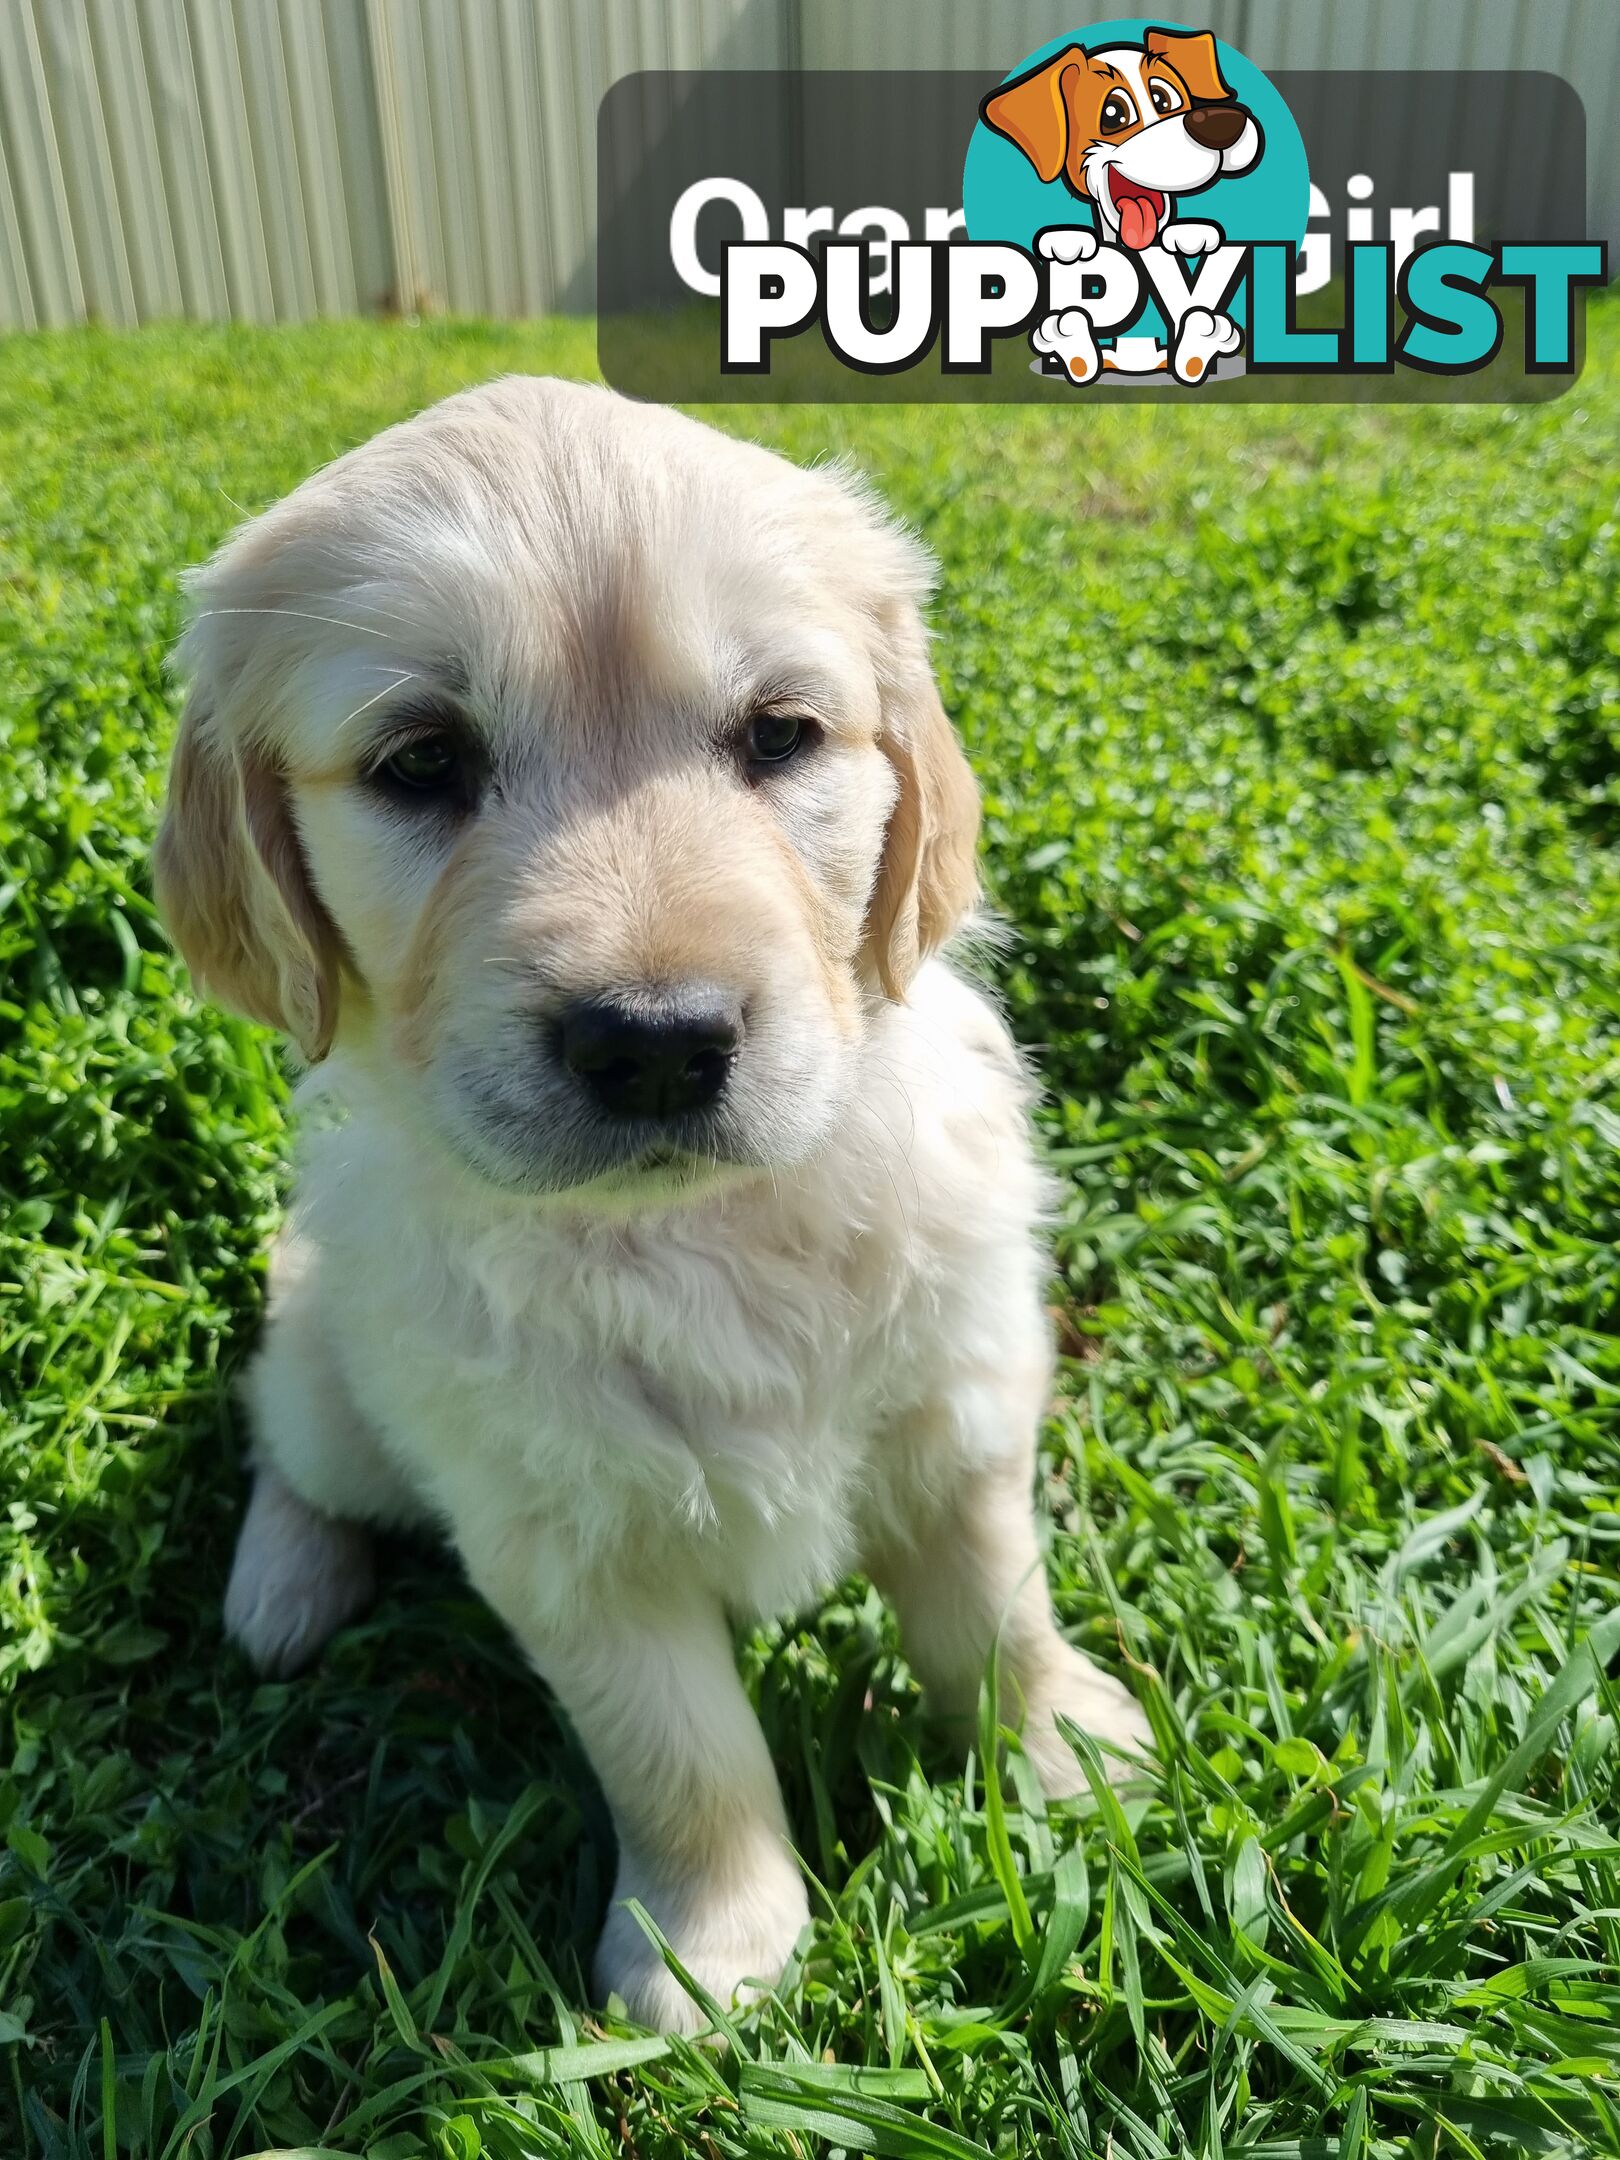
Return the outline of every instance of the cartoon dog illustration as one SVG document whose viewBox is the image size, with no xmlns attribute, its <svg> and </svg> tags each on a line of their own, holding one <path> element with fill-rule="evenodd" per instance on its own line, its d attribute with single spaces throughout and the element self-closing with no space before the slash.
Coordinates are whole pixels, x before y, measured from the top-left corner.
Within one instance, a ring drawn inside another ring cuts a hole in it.
<svg viewBox="0 0 1620 2160">
<path fill-rule="evenodd" d="M 1141 46 L 1110 46 L 1091 53 L 1076 44 L 986 96 L 980 108 L 985 123 L 1017 146 L 1045 182 L 1061 179 L 1071 195 L 1090 205 L 1097 228 L 1061 227 L 1041 233 L 1037 246 L 1054 263 L 1053 285 L 1067 283 L 1057 264 L 1085 265 L 1103 244 L 1140 252 L 1156 245 L 1186 257 L 1208 254 L 1225 238 L 1218 224 L 1173 215 L 1173 202 L 1255 165 L 1263 149 L 1263 135 L 1253 115 L 1239 102 L 1221 74 L 1214 35 L 1148 29 Z M 1187 310 L 1176 327 L 1168 358 L 1170 369 L 1181 381 L 1198 381 L 1215 358 L 1240 348 L 1242 332 L 1230 318 L 1198 306 Z M 1075 272 L 1071 281 L 1077 304 L 1056 309 L 1033 333 L 1035 348 L 1059 357 L 1074 380 L 1089 381 L 1103 366 Z"/>
</svg>

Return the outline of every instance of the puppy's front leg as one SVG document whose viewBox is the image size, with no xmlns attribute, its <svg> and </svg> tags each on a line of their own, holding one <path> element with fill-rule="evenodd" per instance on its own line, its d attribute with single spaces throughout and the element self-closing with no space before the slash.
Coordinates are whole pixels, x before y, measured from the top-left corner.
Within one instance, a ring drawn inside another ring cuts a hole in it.
<svg viewBox="0 0 1620 2160">
<path fill-rule="evenodd" d="M 1022 1727 L 1023 1745 L 1047 1793 L 1054 1798 L 1085 1789 L 1084 1772 L 1054 1721 L 1060 1713 L 1096 1738 L 1144 1751 L 1152 1744 L 1146 1716 L 1124 1686 L 1064 1640 L 1057 1629 L 1035 1532 L 1032 1495 L 1034 1445 L 936 1474 L 959 1445 L 963 1423 L 997 1410 L 1033 1427 L 1033 1408 L 977 1389 L 969 1402 L 942 1403 L 914 1414 L 900 1440 L 918 1467 L 917 1493 L 907 1518 L 886 1534 L 867 1561 L 875 1580 L 895 1604 L 908 1657 L 924 1686 L 931 1707 L 969 1731 L 992 1645 L 998 1641 L 1003 1720 Z M 1128 1774 L 1123 1764 L 1110 1765 L 1117 1777 Z"/>
<path fill-rule="evenodd" d="M 738 1678 L 730 1629 L 718 1601 L 692 1586 L 666 1584 L 626 1597 L 591 1596 L 586 1610 L 563 1624 L 540 1612 L 532 1592 L 539 1539 L 525 1557 L 523 1536 L 507 1534 L 496 1551 L 464 1553 L 474 1580 L 511 1627 L 573 1722 L 604 1788 L 618 1835 L 620 1858 L 614 1901 L 597 1955 L 594 1978 L 603 1996 L 616 1991 L 637 2020 L 664 2031 L 694 2032 L 705 2022 L 621 1901 L 634 1897 L 650 1912 L 684 1966 L 724 2006 L 745 1981 L 774 1983 L 809 1915 L 805 1886 L 789 1849 L 780 1792 L 764 1738 Z"/>
</svg>

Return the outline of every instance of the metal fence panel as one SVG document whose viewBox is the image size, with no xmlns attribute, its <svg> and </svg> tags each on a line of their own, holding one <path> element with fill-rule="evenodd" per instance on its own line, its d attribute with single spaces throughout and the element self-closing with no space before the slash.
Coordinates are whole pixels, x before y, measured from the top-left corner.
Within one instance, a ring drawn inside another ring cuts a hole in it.
<svg viewBox="0 0 1620 2160">
<path fill-rule="evenodd" d="M 623 74 L 648 67 L 1010 68 L 1042 41 L 1121 13 L 1121 0 L 0 0 L 0 330 L 96 319 L 124 323 L 171 315 L 268 321 L 394 309 L 516 316 L 588 309 L 594 292 L 595 116 L 601 94 Z M 1590 231 L 1620 239 L 1620 7 L 1612 0 L 1430 0 L 1422 9 L 1390 0 L 1209 0 L 1192 12 L 1266 68 L 1549 68 L 1576 83 L 1589 113 Z"/>
<path fill-rule="evenodd" d="M 86 314 L 86 300 L 56 133 L 56 117 L 49 100 L 37 24 L 31 9 L 11 1 L 0 9 L 0 128 L 15 195 L 20 236 L 35 318 L 46 323 L 79 320 Z"/>
</svg>

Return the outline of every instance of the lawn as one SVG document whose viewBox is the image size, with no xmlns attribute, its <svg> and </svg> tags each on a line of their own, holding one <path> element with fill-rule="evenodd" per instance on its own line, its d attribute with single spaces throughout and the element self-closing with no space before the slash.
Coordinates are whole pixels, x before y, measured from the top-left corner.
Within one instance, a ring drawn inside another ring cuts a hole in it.
<svg viewBox="0 0 1620 2160">
<path fill-rule="evenodd" d="M 1065 1180 L 1053 1283 L 1066 1357 L 1042 1467 L 1060 1614 L 1077 1641 L 1136 1674 L 1166 1758 L 1152 1796 L 1052 1810 L 933 1751 L 888 1618 L 862 1583 L 742 1648 L 813 1888 L 814 1936 L 779 1993 L 705 2049 L 648 2039 L 592 2014 L 582 1977 L 612 1871 L 611 1835 L 576 1742 L 451 1564 L 429 1551 L 391 1554 L 381 1604 L 300 1681 L 262 1686 L 220 1642 L 218 1609 L 244 1482 L 232 1377 L 252 1340 L 283 1176 L 285 1087 L 274 1040 L 199 1003 L 154 923 L 146 863 L 177 700 L 165 674 L 182 567 L 335 451 L 446 391 L 506 369 L 590 371 L 585 328 L 373 327 L 11 338 L 0 350 L 0 1662 L 10 1725 L 0 1781 L 0 2156 L 221 2160 L 278 2148 L 387 2160 L 579 2155 L 1222 2156 L 1620 2153 L 1620 1388 L 1620 553 L 1620 304 L 1599 305 L 1583 382 L 1539 409 L 749 410 L 728 420 L 800 457 L 850 451 L 939 552 L 938 669 L 985 789 L 987 876 L 1014 934 L 997 968 L 1018 1033 L 1042 1058 L 1044 1142 Z"/>
</svg>

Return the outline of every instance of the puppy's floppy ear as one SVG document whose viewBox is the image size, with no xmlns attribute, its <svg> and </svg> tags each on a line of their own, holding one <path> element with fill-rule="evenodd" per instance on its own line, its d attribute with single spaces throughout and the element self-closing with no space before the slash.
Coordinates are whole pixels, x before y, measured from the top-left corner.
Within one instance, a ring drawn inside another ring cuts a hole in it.
<svg viewBox="0 0 1620 2160">
<path fill-rule="evenodd" d="M 1064 78 L 1067 70 L 1078 71 L 1085 63 L 1085 53 L 1076 45 L 988 95 L 981 103 L 981 116 L 987 125 L 1009 139 L 1024 153 L 1044 183 L 1054 180 L 1063 169 L 1069 146 L 1069 111 Z"/>
<path fill-rule="evenodd" d="M 943 945 L 976 901 L 978 888 L 975 852 L 979 823 L 978 787 L 942 705 L 927 664 L 921 630 L 913 612 L 914 646 L 905 675 L 887 698 L 879 743 L 899 782 L 865 926 L 868 948 L 877 979 L 888 998 L 899 1001 L 923 960 Z"/>
<path fill-rule="evenodd" d="M 311 1064 L 325 1057 L 335 1028 L 342 957 L 339 936 L 311 887 L 284 782 L 262 746 L 233 747 L 217 729 L 212 693 L 200 682 L 187 701 L 171 766 L 168 796 L 155 854 L 155 885 L 160 911 L 177 946 L 199 984 L 225 1004 L 292 1035 Z"/>
<path fill-rule="evenodd" d="M 1176 70 L 1194 103 L 1232 101 L 1234 94 L 1221 75 L 1215 38 L 1211 32 L 1182 33 L 1150 28 L 1145 34 L 1145 49 L 1152 56 L 1163 58 Z"/>
</svg>

